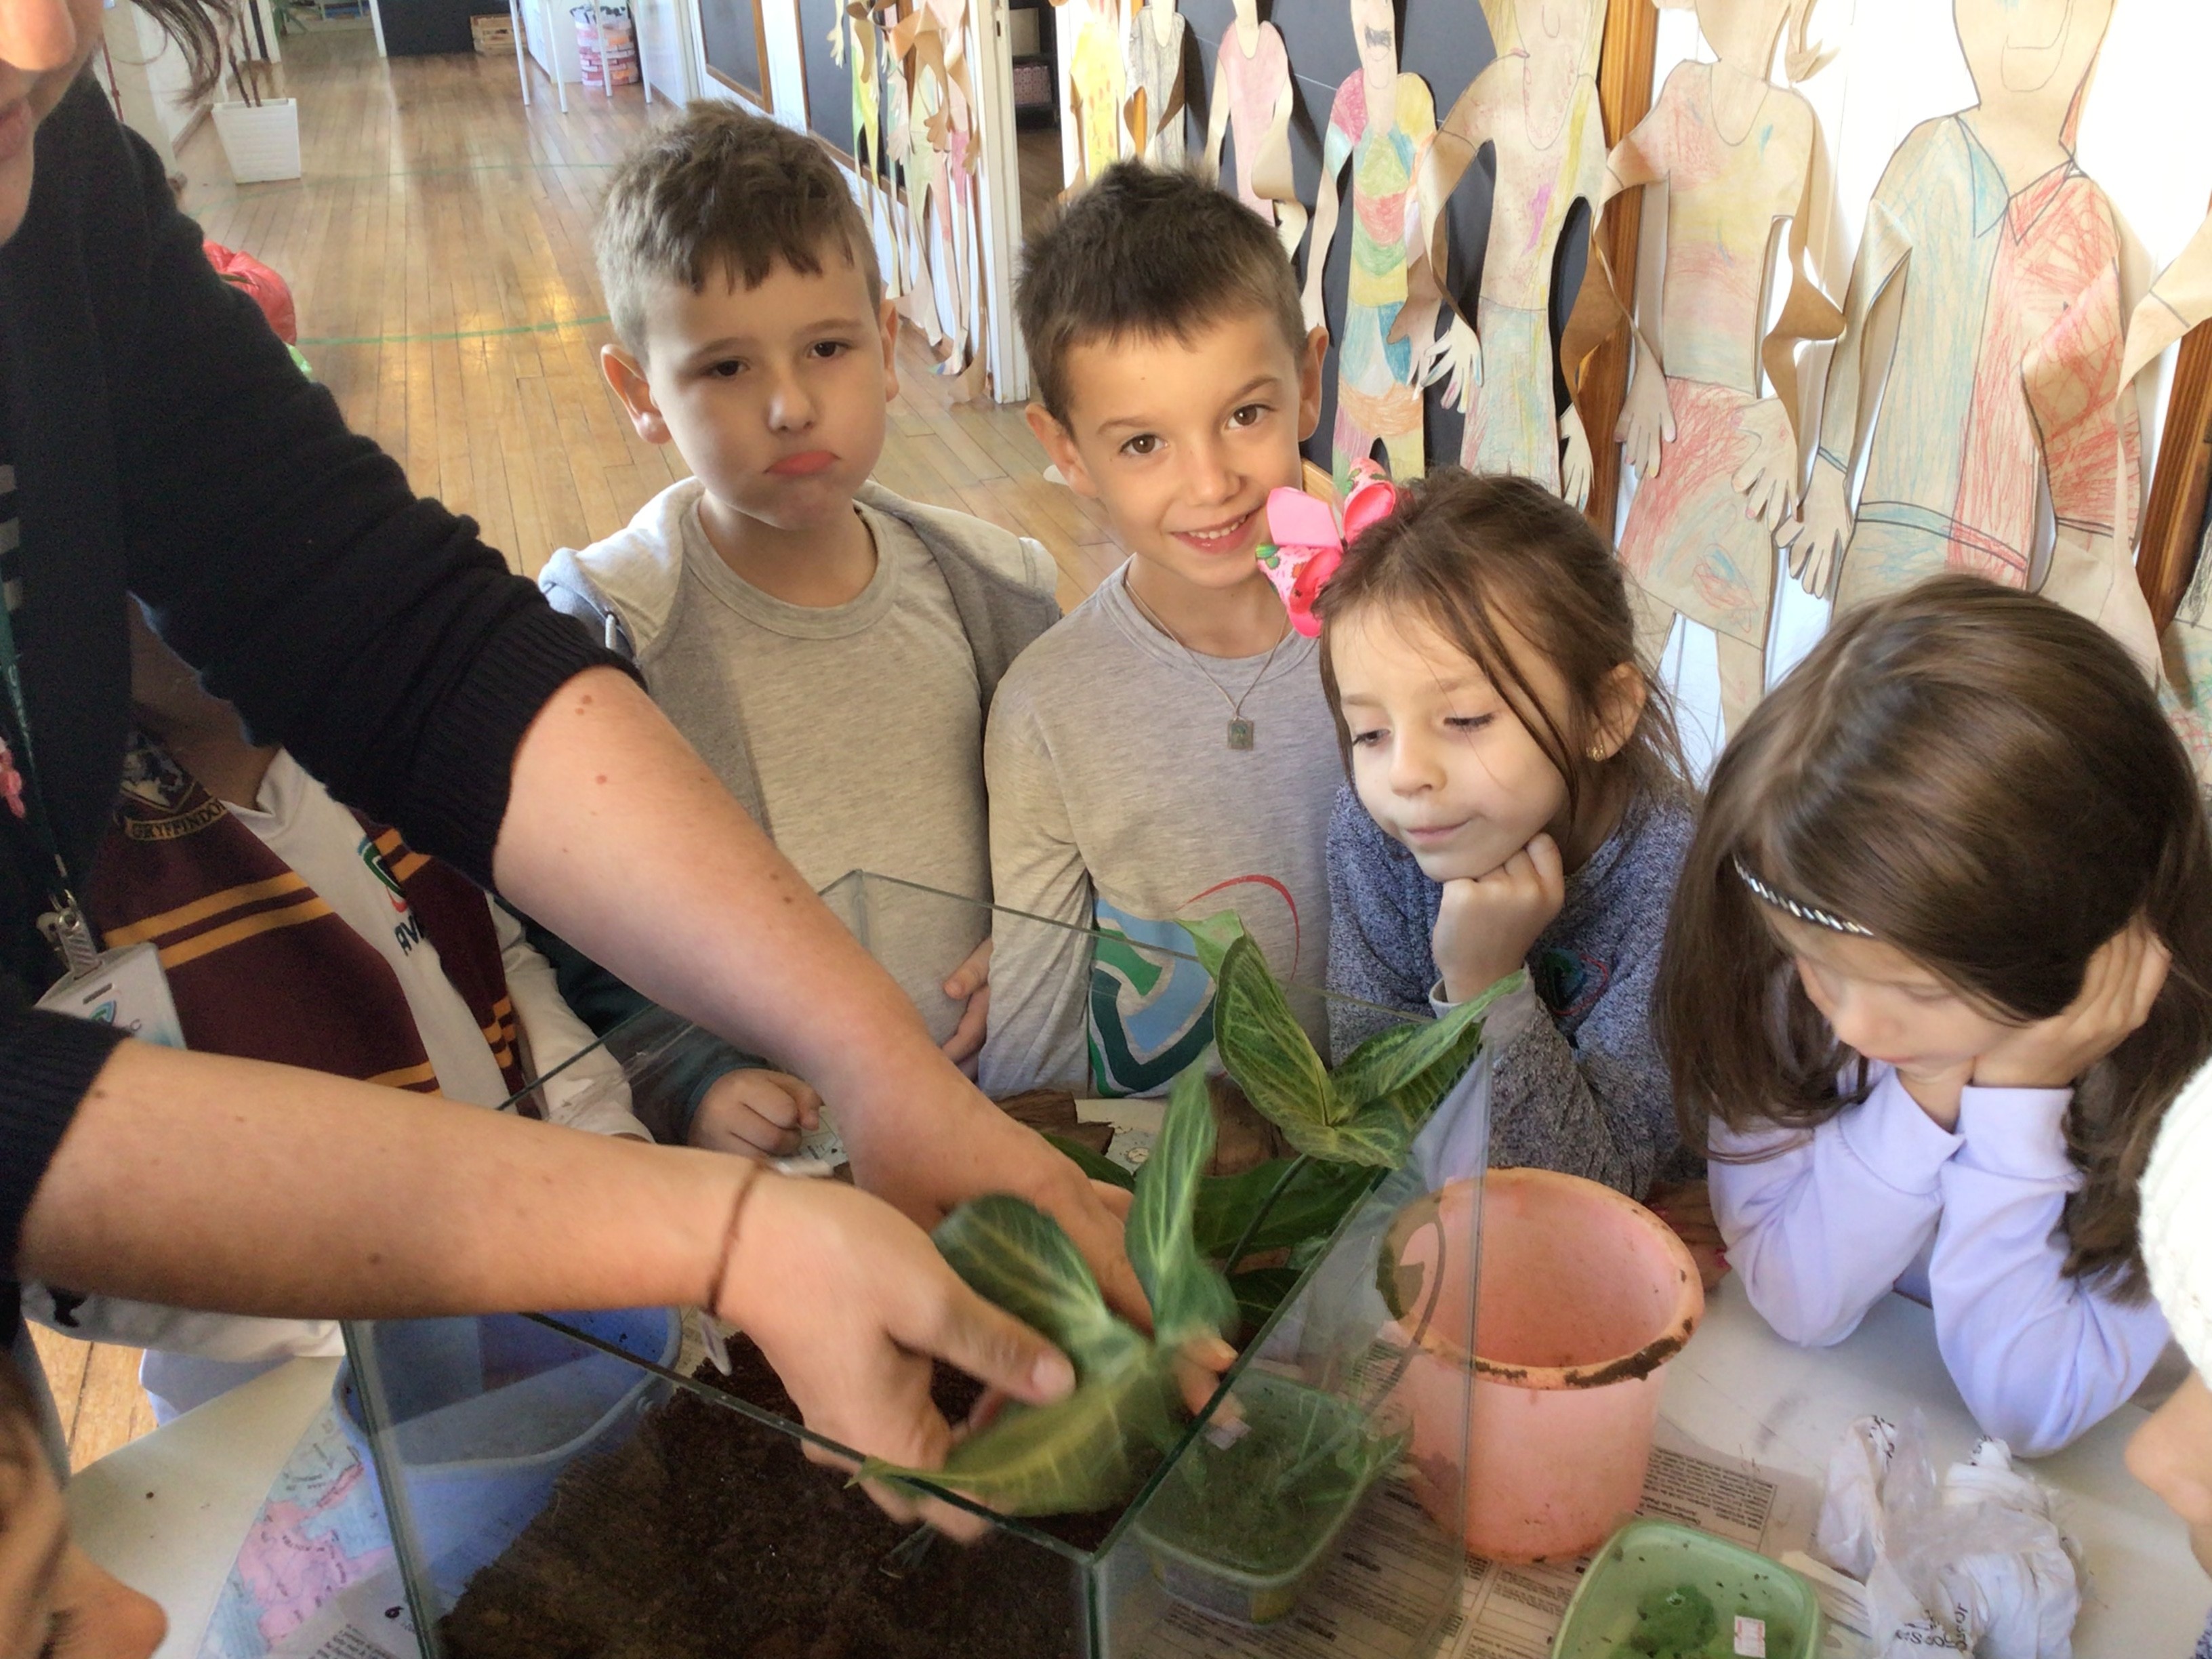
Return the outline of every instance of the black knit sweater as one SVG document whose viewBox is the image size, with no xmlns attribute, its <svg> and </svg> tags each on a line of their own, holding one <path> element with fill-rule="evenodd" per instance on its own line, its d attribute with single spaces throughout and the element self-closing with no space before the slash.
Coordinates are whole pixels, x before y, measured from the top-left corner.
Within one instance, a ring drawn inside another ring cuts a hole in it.
<svg viewBox="0 0 2212 1659">
<path fill-rule="evenodd" d="M 258 740 L 284 744 L 337 795 L 488 885 L 515 750 L 532 717 L 560 684 L 589 665 L 616 662 L 480 542 L 474 525 L 412 495 L 397 463 L 346 428 L 331 394 L 303 380 L 252 301 L 216 276 L 202 253 L 200 231 L 175 209 L 155 152 L 121 126 L 88 76 L 40 127 L 28 216 L 0 252 L 0 453 L 17 469 L 23 592 L 18 629 L 38 774 L 65 858 L 81 881 L 118 788 L 129 708 L 126 592 L 144 599 L 166 640 L 241 711 Z M 34 926 L 49 884 L 20 832 L 0 842 L 0 1262 L 15 1261 L 23 1216 L 81 1098 L 118 1038 L 112 1030 L 29 1007 L 58 969 Z M 1 1281 L 0 1335 L 15 1328 L 15 1295 Z"/>
</svg>

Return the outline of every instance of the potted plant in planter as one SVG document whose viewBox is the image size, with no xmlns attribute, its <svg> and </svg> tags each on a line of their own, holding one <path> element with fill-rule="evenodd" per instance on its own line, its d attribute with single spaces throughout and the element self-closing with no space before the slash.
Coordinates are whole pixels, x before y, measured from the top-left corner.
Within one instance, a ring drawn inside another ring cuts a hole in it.
<svg viewBox="0 0 2212 1659">
<path fill-rule="evenodd" d="M 296 100 L 265 97 L 260 81 L 267 64 L 245 54 L 234 31 L 225 39 L 226 82 L 236 96 L 213 103 L 211 114 L 234 183 L 243 184 L 296 179 L 302 175 Z"/>
</svg>

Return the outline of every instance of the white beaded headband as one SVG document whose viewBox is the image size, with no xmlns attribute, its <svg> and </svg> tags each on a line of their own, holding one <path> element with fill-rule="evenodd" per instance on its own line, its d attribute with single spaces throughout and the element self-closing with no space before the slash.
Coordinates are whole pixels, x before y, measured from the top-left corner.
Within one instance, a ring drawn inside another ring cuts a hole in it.
<svg viewBox="0 0 2212 1659">
<path fill-rule="evenodd" d="M 1747 889 L 1764 902 L 1802 921 L 1848 935 L 1872 939 L 1875 936 L 1867 927 L 1794 900 L 1771 888 L 1753 874 L 1739 856 L 1732 860 L 1735 870 Z"/>
</svg>

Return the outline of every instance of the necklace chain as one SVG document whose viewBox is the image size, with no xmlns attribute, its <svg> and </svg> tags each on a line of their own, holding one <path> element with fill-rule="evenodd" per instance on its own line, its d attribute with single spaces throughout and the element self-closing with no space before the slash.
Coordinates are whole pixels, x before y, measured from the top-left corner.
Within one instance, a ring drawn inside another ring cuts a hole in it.
<svg viewBox="0 0 2212 1659">
<path fill-rule="evenodd" d="M 1263 659 L 1259 670 L 1243 694 L 1233 697 L 1203 665 L 1199 657 L 1177 634 L 1163 621 L 1124 576 L 1123 590 L 1148 622 L 1180 648 L 1193 668 L 1220 695 L 1230 708 L 1228 747 L 1246 751 L 1255 746 L 1255 724 L 1242 715 L 1243 704 L 1263 680 L 1283 642 L 1291 632 L 1286 613 L 1282 629 Z"/>
</svg>

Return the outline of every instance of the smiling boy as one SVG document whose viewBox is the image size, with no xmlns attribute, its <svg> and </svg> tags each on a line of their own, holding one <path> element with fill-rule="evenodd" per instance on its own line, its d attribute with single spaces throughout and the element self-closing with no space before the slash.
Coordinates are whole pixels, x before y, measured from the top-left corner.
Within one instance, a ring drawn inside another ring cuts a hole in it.
<svg viewBox="0 0 2212 1659">
<path fill-rule="evenodd" d="M 599 270 L 617 342 L 602 351 L 605 376 L 643 439 L 675 447 L 696 475 L 662 491 L 618 534 L 583 550 L 557 552 L 540 580 L 550 599 L 632 656 L 653 696 L 726 785 L 817 888 L 860 867 L 980 899 L 990 895 L 981 747 L 985 708 L 1012 657 L 1058 618 L 1054 566 L 1040 546 L 966 514 L 913 504 L 871 483 L 896 392 L 896 315 L 884 297 L 871 234 L 834 160 L 812 137 L 711 100 L 653 131 L 619 167 L 610 186 L 596 241 Z M 982 1024 L 981 951 L 948 983 L 946 971 L 983 942 L 983 919 L 936 909 L 925 938 L 871 940 L 957 1060 L 973 1053 Z"/>
<path fill-rule="evenodd" d="M 1324 335 L 1305 330 L 1292 270 L 1269 228 L 1231 197 L 1186 174 L 1124 164 L 1112 168 L 1030 242 L 1018 305 L 1039 395 L 1027 418 L 1069 485 L 1102 504 L 1127 560 L 1093 595 L 1019 659 L 1000 689 L 986 742 L 994 893 L 1001 905 L 1052 921 L 1188 951 L 1178 922 L 1235 908 L 1279 976 L 1319 981 L 1328 939 L 1325 828 L 1341 768 L 1313 641 L 1296 633 L 1256 561 L 1270 490 L 1301 483 L 1300 443 L 1317 424 Z M 1103 948 L 1093 955 L 1073 933 L 1000 923 L 982 1079 L 988 1092 L 1048 1084 L 1124 1095 L 1161 1089 L 1212 1040 L 1211 984 L 1195 965 Z M 1325 1035 L 1319 1007 L 1298 1006 L 1317 1041 Z"/>
</svg>

